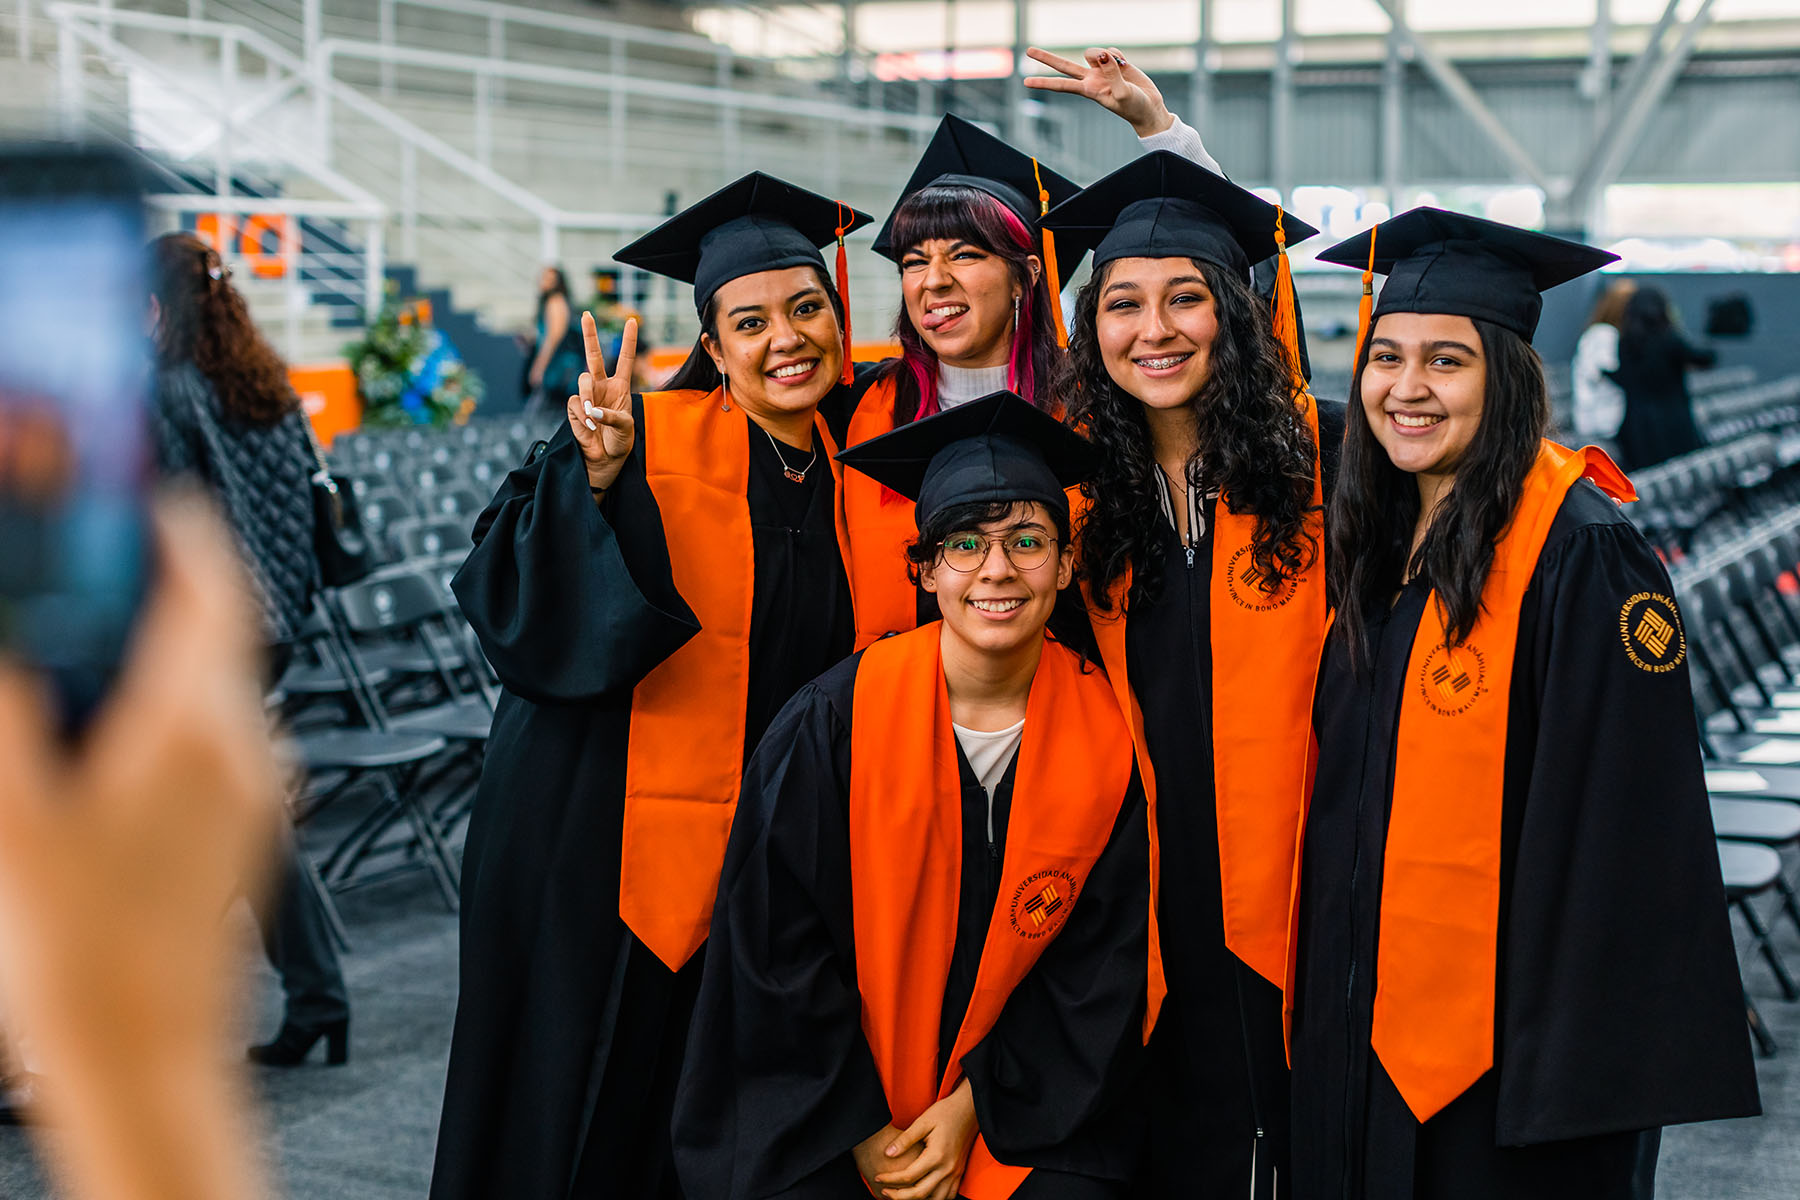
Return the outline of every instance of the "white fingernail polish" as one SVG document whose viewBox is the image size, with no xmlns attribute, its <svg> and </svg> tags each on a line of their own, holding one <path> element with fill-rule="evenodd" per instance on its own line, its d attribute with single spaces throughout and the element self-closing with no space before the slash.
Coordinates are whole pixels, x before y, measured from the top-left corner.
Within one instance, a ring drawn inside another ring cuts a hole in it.
<svg viewBox="0 0 1800 1200">
<path fill-rule="evenodd" d="M 584 422 L 590 431 L 597 431 L 597 426 L 593 420 L 584 418 Z"/>
</svg>

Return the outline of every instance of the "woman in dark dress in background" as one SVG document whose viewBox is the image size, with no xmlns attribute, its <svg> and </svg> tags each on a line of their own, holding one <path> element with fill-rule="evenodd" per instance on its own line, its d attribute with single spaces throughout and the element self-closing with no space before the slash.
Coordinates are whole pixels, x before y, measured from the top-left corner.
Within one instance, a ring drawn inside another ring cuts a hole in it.
<svg viewBox="0 0 1800 1200">
<path fill-rule="evenodd" d="M 189 234 L 165 234 L 151 245 L 157 379 L 152 410 L 159 466 L 166 475 L 195 477 L 216 496 L 243 552 L 262 605 L 267 649 L 267 680 L 277 681 L 293 653 L 287 640 L 305 618 L 317 577 L 310 478 L 317 465 L 306 418 L 279 357 L 262 337 L 215 250 Z M 273 1066 L 296 1066 L 322 1038 L 332 1065 L 347 1061 L 349 1007 L 346 987 L 323 907 L 303 879 L 298 847 L 289 838 L 281 852 L 269 897 L 258 911 L 264 947 L 287 995 L 283 1022 L 274 1041 L 249 1048 L 251 1060 Z"/>
<path fill-rule="evenodd" d="M 1286 295 L 1277 314 L 1251 289 L 1250 266 L 1280 253 L 1278 209 L 1183 157 L 1160 151 L 1134 161 L 1054 210 L 1044 221 L 1070 266 L 1093 248 L 1095 274 L 1078 298 L 1068 360 L 1071 418 L 1090 433 L 1102 456 L 1077 533 L 1093 635 L 1133 731 L 1157 840 L 1152 866 L 1163 979 L 1152 979 L 1152 1006 L 1166 978 L 1167 996 L 1150 1043 L 1146 1174 L 1139 1194 L 1273 1197 L 1286 1179 L 1287 1100 L 1279 989 L 1285 966 L 1286 918 L 1309 732 L 1307 719 L 1326 616 L 1319 520 L 1342 417 L 1341 405 L 1316 405 L 1301 383 L 1292 341 L 1275 334 L 1275 321 L 1298 335 Z M 1302 241 L 1315 231 L 1289 217 L 1286 240 Z"/>
<path fill-rule="evenodd" d="M 1667 295 L 1655 287 L 1641 287 L 1627 300 L 1619 340 L 1618 367 L 1611 376 L 1625 394 L 1625 412 L 1616 438 L 1627 469 L 1637 470 L 1703 447 L 1707 440 L 1697 426 L 1687 384 L 1689 367 L 1710 367 L 1718 360 L 1715 351 L 1689 343 L 1675 325 Z"/>
<path fill-rule="evenodd" d="M 557 266 L 545 266 L 540 273 L 534 332 L 535 338 L 525 370 L 523 393 L 527 411 L 555 411 L 575 389 L 585 364 L 581 335 L 564 272 Z"/>
<path fill-rule="evenodd" d="M 851 651 L 852 614 L 837 528 L 835 458 L 848 419 L 842 305 L 817 250 L 868 217 L 765 175 L 750 174 L 618 252 L 619 260 L 693 284 L 703 336 L 668 391 L 631 395 L 636 325 L 629 324 L 616 369 L 608 376 L 591 316 L 583 324 L 589 370 L 546 452 L 510 474 L 476 525 L 476 546 L 453 582 L 460 604 L 503 685 L 464 855 L 460 990 L 431 1194 L 435 1200 L 677 1197 L 669 1144 L 670 1119 L 717 881 L 746 756 L 788 697 Z"/>
<path fill-rule="evenodd" d="M 1295 1200 L 1649 1200 L 1661 1125 L 1756 1113 L 1756 1086 L 1699 754 L 1680 617 L 1662 563 L 1614 503 L 1630 486 L 1599 450 L 1570 451 L 1544 440 L 1550 409 L 1541 363 L 1530 346 L 1545 289 L 1596 269 L 1614 256 L 1570 242 L 1436 209 L 1415 209 L 1323 253 L 1320 259 L 1389 275 L 1358 359 L 1341 466 L 1329 507 L 1327 561 L 1337 607 L 1315 698 L 1316 780 L 1305 821 L 1290 986 Z"/>
</svg>

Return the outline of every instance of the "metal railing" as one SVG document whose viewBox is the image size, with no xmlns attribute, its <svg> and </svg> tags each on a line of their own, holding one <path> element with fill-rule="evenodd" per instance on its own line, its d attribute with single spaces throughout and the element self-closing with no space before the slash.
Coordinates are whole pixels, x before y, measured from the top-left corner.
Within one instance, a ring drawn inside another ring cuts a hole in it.
<svg viewBox="0 0 1800 1200">
<path fill-rule="evenodd" d="M 107 3 L 53 3 L 42 9 L 57 27 L 61 112 L 66 130 L 87 122 L 90 55 L 147 76 L 200 120 L 169 152 L 187 162 L 211 160 L 216 183 L 203 210 L 192 196 L 162 201 L 168 211 L 277 212 L 285 206 L 231 193 L 234 162 L 250 151 L 298 174 L 306 191 L 327 193 L 318 203 L 290 194 L 286 211 L 355 221 L 366 242 L 364 304 L 378 304 L 387 251 L 422 266 L 427 281 L 451 273 L 455 287 L 491 296 L 530 296 L 536 264 L 560 260 L 570 234 L 599 261 L 621 242 L 664 219 L 661 211 L 595 211 L 555 201 L 493 166 L 496 114 L 527 121 L 503 108 L 509 84 L 523 97 L 547 91 L 601 97 L 606 115 L 598 153 L 626 162 L 626 133 L 671 111 L 723 148 L 692 152 L 671 174 L 707 184 L 735 170 L 735 158 L 774 150 L 806 160 L 817 187 L 851 172 L 837 152 L 840 133 L 921 143 L 936 124 L 935 115 L 873 111 L 813 93 L 788 95 L 723 86 L 744 61 L 710 39 L 471 0 L 392 0 L 383 8 L 462 13 L 501 29 L 501 50 L 530 48 L 521 29 L 548 30 L 595 38 L 608 49 L 606 71 L 321 35 L 345 23 L 316 0 L 305 0 L 303 51 L 279 44 L 286 39 L 227 21 L 131 10 Z M 350 81 L 355 66 L 436 73 L 432 101 L 443 100 L 443 79 L 463 79 L 470 118 L 433 132 Z M 725 64 L 713 80 L 685 82 L 628 52 L 645 46 Z M 225 17 L 252 0 L 217 0 L 189 8 Z M 806 136 L 784 132 L 790 119 L 805 121 Z M 194 47 L 208 59 L 208 70 L 193 70 Z M 652 159 L 681 139 L 659 137 Z M 653 289 L 652 308 L 673 302 Z M 745 150 L 751 132 L 763 140 L 755 150 Z M 283 136 L 282 122 L 301 127 Z"/>
<path fill-rule="evenodd" d="M 169 194 L 153 201 L 169 211 L 235 213 L 274 212 L 365 221 L 366 284 L 362 301 L 370 312 L 381 304 L 388 221 L 398 221 L 403 251 L 415 256 L 423 222 L 416 184 L 419 157 L 431 158 L 536 227 L 538 253 L 553 260 L 563 230 L 637 231 L 661 219 L 653 215 L 565 211 L 319 69 L 325 58 L 310 64 L 256 32 L 220 22 L 116 9 L 108 5 L 52 4 L 47 11 L 57 25 L 61 118 L 65 132 L 76 133 L 85 125 L 84 47 L 123 67 L 153 77 L 170 95 L 185 100 L 194 114 L 218 121 L 217 131 L 200 139 L 216 161 L 217 190 L 204 196 Z M 321 124 L 311 132 L 327 150 L 332 121 L 344 113 L 394 139 L 394 153 L 365 153 L 354 163 L 329 164 L 319 150 L 286 138 L 255 118 L 303 91 L 309 94 Z M 234 149 L 251 145 L 333 195 L 327 200 L 281 199 L 233 195 L 231 184 Z M 217 75 L 211 80 L 170 68 L 120 40 L 124 30 L 178 37 L 214 47 Z M 461 253 L 480 256 L 484 241 L 498 271 L 528 280 L 529 269 L 516 266 L 516 241 L 502 234 L 458 227 L 453 240 Z M 246 52 L 262 61 L 269 78 L 240 101 L 240 59 Z M 346 170 L 355 170 L 361 181 L 348 179 Z"/>
</svg>

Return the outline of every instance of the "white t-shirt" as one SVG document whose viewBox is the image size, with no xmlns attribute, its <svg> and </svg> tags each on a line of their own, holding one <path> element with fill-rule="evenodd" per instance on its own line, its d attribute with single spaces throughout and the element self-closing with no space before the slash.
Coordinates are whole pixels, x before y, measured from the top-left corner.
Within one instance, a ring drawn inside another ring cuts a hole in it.
<svg viewBox="0 0 1800 1200">
<path fill-rule="evenodd" d="M 1008 728 L 996 731 L 978 731 L 953 723 L 953 729 L 964 754 L 988 796 L 987 838 L 991 842 L 994 838 L 993 815 L 993 795 L 1021 745 L 1024 719 Z"/>
<path fill-rule="evenodd" d="M 1579 339 L 1572 366 L 1573 407 L 1572 420 L 1575 433 L 1582 437 L 1612 438 L 1617 434 L 1623 418 L 1625 401 L 1622 389 L 1602 372 L 1617 370 L 1619 363 L 1619 332 L 1614 326 L 1602 322 L 1588 326 Z"/>
</svg>

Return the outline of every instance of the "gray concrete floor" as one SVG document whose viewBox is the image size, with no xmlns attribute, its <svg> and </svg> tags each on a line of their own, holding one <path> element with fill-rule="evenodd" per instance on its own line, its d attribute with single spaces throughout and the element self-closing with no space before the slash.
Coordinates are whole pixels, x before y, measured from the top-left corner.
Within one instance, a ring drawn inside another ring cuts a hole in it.
<svg viewBox="0 0 1800 1200">
<path fill-rule="evenodd" d="M 456 925 L 421 872 L 353 893 L 341 901 L 356 946 L 345 962 L 354 1008 L 351 1061 L 346 1067 L 259 1071 L 255 1081 L 262 1101 L 267 1152 L 289 1197 L 358 1200 L 421 1200 L 427 1189 L 455 998 Z M 1800 1003 L 1784 1003 L 1761 960 L 1745 957 L 1745 978 L 1782 1049 L 1759 1065 L 1766 1115 L 1761 1118 L 1671 1129 L 1665 1135 L 1657 1189 L 1661 1200 L 1793 1200 L 1800 1195 Z M 24 1132 L 0 1128 L 0 1200 L 36 1200 L 49 1195 Z M 279 996 L 272 974 L 256 965 L 249 976 L 255 999 L 246 1035 L 265 1036 L 279 1021 Z M 1783 924 L 1777 942 L 1789 962 L 1800 972 L 1800 933 Z M 240 917 L 250 961 L 258 962 L 248 921 Z"/>
</svg>

